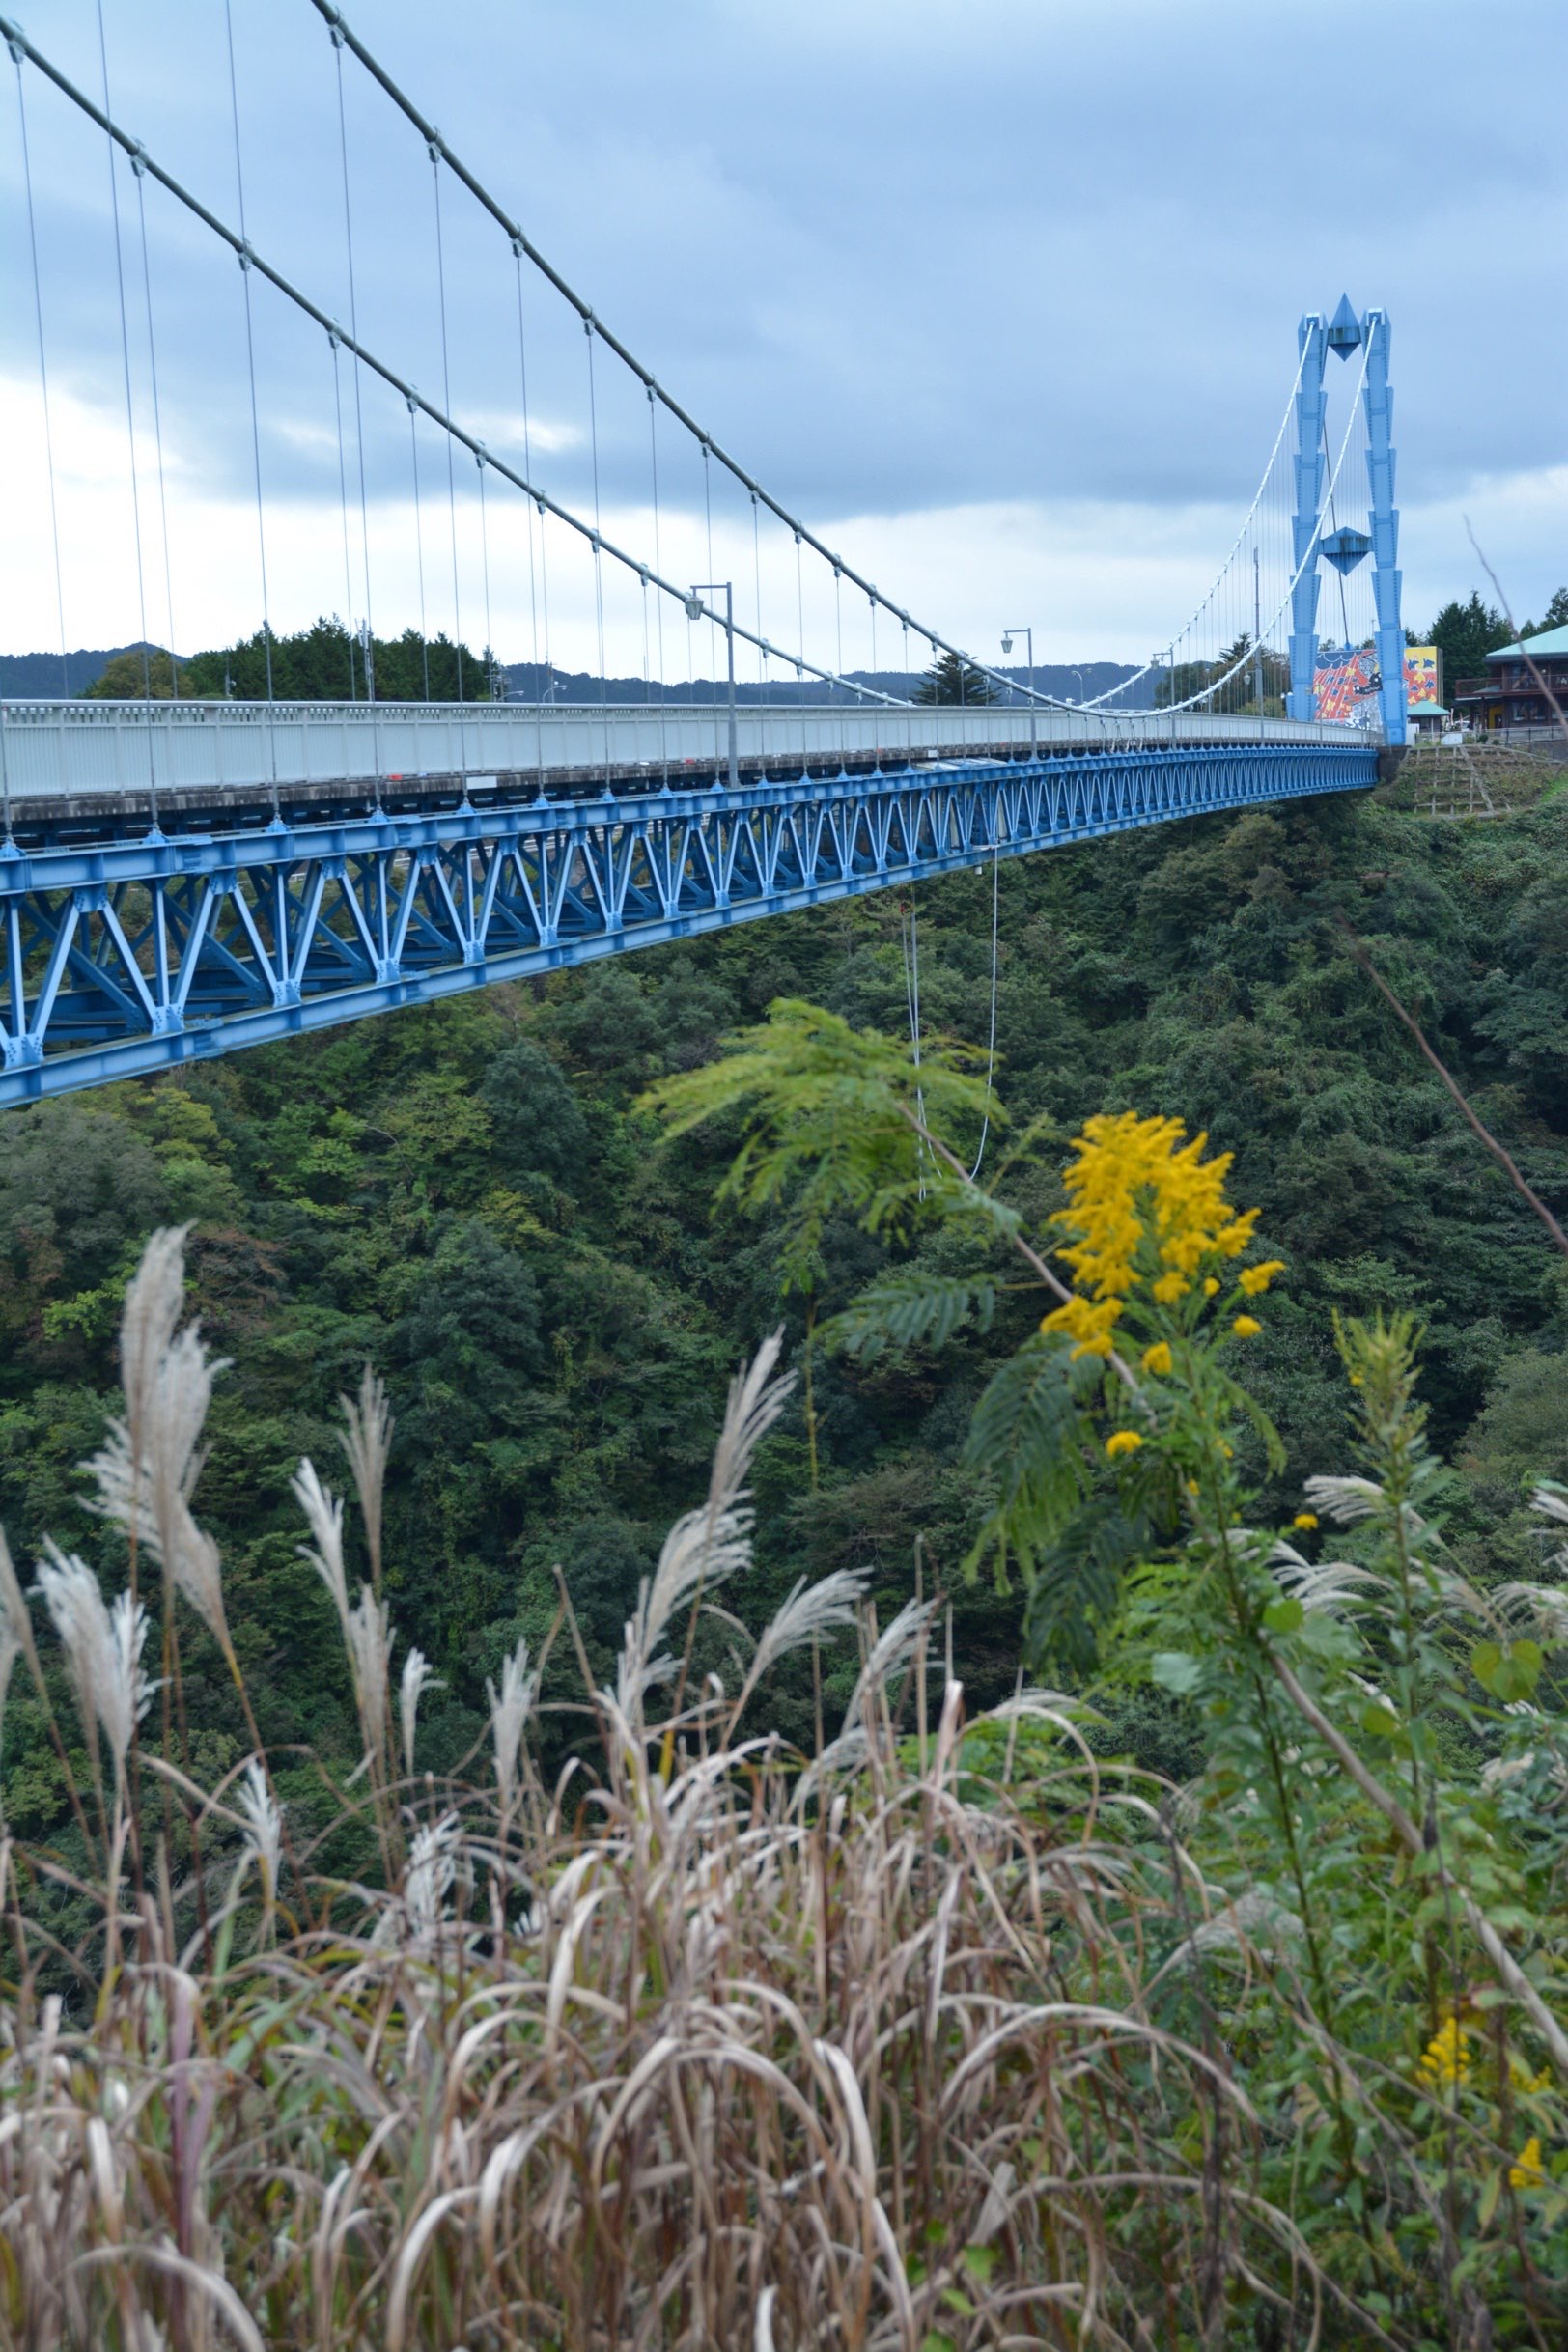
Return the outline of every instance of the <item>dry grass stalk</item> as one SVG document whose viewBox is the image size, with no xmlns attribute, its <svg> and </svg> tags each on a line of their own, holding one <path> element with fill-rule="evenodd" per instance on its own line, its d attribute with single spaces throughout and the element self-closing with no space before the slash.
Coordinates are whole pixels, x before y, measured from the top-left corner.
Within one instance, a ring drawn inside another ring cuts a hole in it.
<svg viewBox="0 0 1568 2352">
<path fill-rule="evenodd" d="M 29 1912 L 9 1850 L 0 1846 L 0 1887 L 15 1958 L 0 2009 L 0 2341 L 124 2352 L 295 2344 L 321 2351 L 711 2351 L 1145 2344 L 1153 2312 L 1171 2340 L 1199 2340 L 1201 2282 L 1248 2281 L 1313 2342 L 1320 2282 L 1295 2225 L 1249 2183 L 1264 2131 L 1223 2057 L 1162 2024 L 1151 1946 L 1178 1942 L 1160 1789 L 1135 1776 L 1102 1777 L 1059 1700 L 1030 1692 L 974 1724 L 949 1673 L 934 1728 L 911 1755 L 899 1715 L 900 1681 L 925 1689 L 935 1605 L 914 1603 L 882 1631 L 861 1612 L 861 1669 L 838 1743 L 813 1758 L 739 1731 L 767 1670 L 794 1648 L 843 1636 L 865 1595 L 853 1576 L 792 1591 L 737 1688 L 687 1690 L 696 1612 L 749 1561 L 748 1468 L 783 1399 L 775 1338 L 732 1387 L 706 1505 L 675 1527 L 627 1629 L 615 1692 L 599 1694 L 608 1770 L 586 1793 L 577 1764 L 547 1793 L 529 1755 L 538 1676 L 520 1643 L 491 1692 L 489 1775 L 478 1786 L 432 1780 L 401 1810 L 392 1779 L 392 1627 L 371 1587 L 350 1605 L 340 1505 L 304 1463 L 294 1485 L 339 1624 L 388 1835 L 377 1884 L 290 1887 L 308 1931 L 278 1937 L 274 1897 L 295 1874 L 271 1779 L 256 1758 L 204 1803 L 204 1834 L 229 1891 L 201 1937 L 190 1886 L 99 1890 L 120 1949 L 112 1970 L 90 1935 L 73 1975 Z M 39 1575 L 78 1691 L 122 1781 L 145 1697 L 134 1603 L 108 1605 L 83 1566 L 52 1551 Z M 145 1298 L 128 1460 L 194 1459 L 199 1428 L 161 1433 L 176 1254 L 163 1241 Z M 1198 1917 L 1167 1982 L 1200 1964 L 1265 1972 L 1289 1924 L 1266 1909 L 1209 1909 L 1199 1881 Z M 364 1391 L 350 1453 L 379 1502 L 385 1414 Z M 428 1662 L 407 1653 L 396 1726 L 409 1777 Z M 11 1659 L 30 1640 L 0 1565 Z M 1389 2341 L 1370 2313 L 1356 2341 Z M 686 1612 L 682 1665 L 667 1644 Z"/>
</svg>

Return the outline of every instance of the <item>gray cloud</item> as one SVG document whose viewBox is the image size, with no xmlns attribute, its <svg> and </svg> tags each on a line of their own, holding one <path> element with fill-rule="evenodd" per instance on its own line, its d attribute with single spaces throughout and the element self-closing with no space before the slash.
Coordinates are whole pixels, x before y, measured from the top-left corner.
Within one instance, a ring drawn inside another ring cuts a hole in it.
<svg viewBox="0 0 1568 2352">
<path fill-rule="evenodd" d="M 1351 295 L 1393 313 L 1401 501 L 1410 510 L 1473 500 L 1484 532 L 1489 481 L 1562 465 L 1561 327 L 1540 268 L 1542 229 L 1561 212 L 1559 0 L 1518 0 L 1505 41 L 1458 3 L 1202 4 L 809 0 L 785 12 L 736 0 L 471 0 L 437 13 L 416 0 L 361 0 L 354 27 L 618 332 L 775 491 L 816 519 L 1053 502 L 1238 508 L 1249 494 L 1290 382 L 1299 312 Z M 247 222 L 252 239 L 345 320 L 349 309 L 334 51 L 309 0 L 235 0 Z M 218 500 L 247 495 L 251 467 L 239 271 L 154 188 L 147 195 L 166 446 L 186 484 Z M 441 387 L 431 167 L 415 136 L 350 58 L 344 68 L 360 332 L 434 397 Z M 54 381 L 112 420 L 119 396 L 119 317 L 102 144 L 31 75 L 28 101 Z M 222 11 L 210 0 L 104 0 L 115 112 L 222 213 L 237 212 Z M 448 181 L 442 192 L 453 406 L 502 430 L 518 403 L 513 261 L 500 235 Z M 325 340 L 254 287 L 268 495 L 338 506 L 338 452 Z M 584 336 L 531 270 L 525 286 L 533 410 L 557 443 L 537 458 L 546 487 L 582 505 L 591 499 Z M 647 403 L 600 351 L 600 495 L 622 507 L 648 494 Z M 14 115 L 0 144 L 2 364 L 23 385 L 34 368 Z M 367 494 L 403 498 L 410 485 L 406 416 L 365 385 Z M 1560 508 L 1533 528 L 1511 508 L 1505 548 L 1527 604 L 1568 572 Z M 57 0 L 29 29 L 93 93 L 98 85 L 90 0 Z M 665 496 L 698 502 L 701 465 L 664 435 Z M 445 499 L 445 457 L 428 434 L 420 445 L 425 492 Z M 123 235 L 133 276 L 141 267 L 130 182 L 122 177 Z"/>
</svg>

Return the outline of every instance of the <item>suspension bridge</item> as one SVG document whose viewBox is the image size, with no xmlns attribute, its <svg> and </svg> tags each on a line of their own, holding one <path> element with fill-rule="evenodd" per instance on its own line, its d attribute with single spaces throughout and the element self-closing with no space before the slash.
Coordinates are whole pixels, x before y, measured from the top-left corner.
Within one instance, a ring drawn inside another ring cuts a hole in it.
<svg viewBox="0 0 1568 2352">
<path fill-rule="evenodd" d="M 130 557 L 126 594 L 142 641 L 204 601 L 179 535 L 177 433 L 233 441 L 249 472 L 266 692 L 247 701 L 185 699 L 176 656 L 158 693 L 147 652 L 141 696 L 0 702 L 1 1106 L 154 1071 L 399 1006 L 964 869 L 1017 855 L 1198 814 L 1367 787 L 1406 729 L 1387 315 L 1340 306 L 1300 322 L 1295 371 L 1257 490 L 1207 593 L 1152 658 L 1106 695 L 1067 704 L 1012 670 L 1005 674 L 882 592 L 723 447 L 600 319 L 327 1 L 314 0 L 341 167 L 342 247 L 314 285 L 246 234 L 246 156 L 229 0 L 225 0 L 234 190 L 192 188 L 116 116 L 101 0 L 94 89 L 0 14 L 15 79 L 17 245 L 30 266 L 34 373 L 49 528 L 30 557 L 40 609 L 55 609 L 64 658 L 70 582 L 56 481 L 47 222 L 32 161 L 40 107 L 107 158 L 114 260 L 106 365 L 122 390 Z M 354 615 L 342 700 L 292 701 L 276 689 L 267 551 L 277 533 L 276 436 L 265 391 L 268 334 L 326 354 L 338 518 L 320 596 Z M 430 190 L 440 399 L 420 391 L 408 359 L 360 318 L 347 80 L 355 74 Z M 182 401 L 158 339 L 158 273 L 172 245 L 182 271 L 202 252 L 225 261 L 244 389 L 233 414 Z M 461 646 L 463 602 L 483 615 L 487 655 L 474 698 L 391 702 L 376 694 L 372 609 L 399 609 L 425 649 L 441 540 L 442 617 Z M 630 648 L 646 689 L 639 701 L 500 700 L 490 644 L 492 587 L 510 576 L 527 617 L 534 680 L 547 680 L 570 612 L 604 682 L 612 648 Z M 459 204 L 468 237 L 490 240 L 510 302 L 470 350 L 472 398 L 454 395 L 447 275 Z M 1317 716 L 1324 628 L 1340 649 L 1371 649 L 1371 689 L 1354 726 Z M 410 547 L 388 555 L 370 524 L 403 449 Z M 913 700 L 916 666 L 950 662 L 958 701 Z M 587 424 L 575 441 L 557 423 L 574 372 Z M 1343 422 L 1330 431 L 1330 353 L 1346 364 Z"/>
</svg>

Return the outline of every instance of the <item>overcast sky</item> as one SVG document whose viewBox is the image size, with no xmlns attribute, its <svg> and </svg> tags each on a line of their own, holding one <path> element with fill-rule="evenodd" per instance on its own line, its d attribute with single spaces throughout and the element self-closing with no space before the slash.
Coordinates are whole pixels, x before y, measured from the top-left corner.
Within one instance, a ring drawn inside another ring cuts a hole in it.
<svg viewBox="0 0 1568 2352">
<path fill-rule="evenodd" d="M 722 443 L 910 610 L 994 658 L 1001 626 L 1033 621 L 1041 659 L 1142 658 L 1203 592 L 1250 497 L 1289 393 L 1302 309 L 1380 303 L 1390 311 L 1407 619 L 1484 581 L 1464 534 L 1467 514 L 1522 618 L 1568 576 L 1562 106 L 1568 42 L 1563 0 L 1517 0 L 1503 13 L 1438 0 L 1238 1 L 875 0 L 358 0 L 353 27 L 587 298 Z M 75 646 L 151 635 L 190 650 L 256 626 L 261 597 L 241 273 L 153 183 L 144 189 L 164 467 L 155 459 L 136 182 L 118 180 L 143 544 L 138 596 L 109 175 L 103 141 L 31 68 L 23 69 L 50 387 L 66 636 Z M 504 658 L 530 655 L 547 584 L 554 658 L 595 664 L 592 567 L 555 534 L 531 574 L 525 504 L 491 478 L 481 538 L 474 468 L 421 430 L 417 515 L 407 413 L 382 386 L 357 386 L 366 483 L 361 518 L 353 371 L 341 372 L 348 557 L 330 346 L 253 280 L 269 610 L 276 628 L 368 605 L 379 631 L 418 622 L 421 557 L 428 624 L 484 636 L 487 558 L 491 636 Z M 333 315 L 350 315 L 334 51 L 312 0 L 233 0 L 247 233 Z M 431 165 L 417 137 L 350 57 L 343 64 L 360 335 L 434 398 L 443 385 Z M 238 216 L 222 0 L 103 0 L 113 113 L 225 219 Z M 8 479 L 0 520 L 0 648 L 57 643 L 54 568 L 15 93 L 0 117 L 0 420 Z M 442 194 L 451 407 L 500 455 L 521 462 L 516 276 L 506 239 L 447 179 Z M 583 332 L 541 279 L 524 270 L 532 460 L 546 488 L 588 512 L 594 499 Z M 595 368 L 603 527 L 653 558 L 648 403 L 602 349 Z M 754 546 L 746 502 L 715 491 L 713 568 L 761 589 L 766 632 L 793 645 L 798 622 L 794 546 L 781 531 Z M 671 575 L 707 574 L 701 459 L 660 426 L 660 557 Z M 94 96 L 101 94 L 95 0 L 31 0 L 27 33 Z M 609 666 L 641 668 L 641 595 L 617 579 L 605 585 Z M 830 586 L 805 581 L 809 651 L 833 658 Z M 847 618 L 846 662 L 870 657 L 862 606 Z M 667 674 L 685 674 L 684 623 L 671 623 Z"/>
</svg>

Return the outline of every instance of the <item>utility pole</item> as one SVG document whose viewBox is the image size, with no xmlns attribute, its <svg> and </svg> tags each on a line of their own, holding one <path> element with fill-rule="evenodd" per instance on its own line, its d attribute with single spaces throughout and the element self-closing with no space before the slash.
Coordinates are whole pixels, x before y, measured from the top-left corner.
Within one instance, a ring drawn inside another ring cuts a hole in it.
<svg viewBox="0 0 1568 2352">
<path fill-rule="evenodd" d="M 1027 648 L 1031 756 L 1038 758 L 1038 709 L 1034 693 L 1034 659 L 1032 638 L 1032 626 L 1026 625 L 1004 631 L 1001 642 L 1004 658 L 1012 651 L 1012 638 L 1019 633 L 1025 636 Z"/>
</svg>

